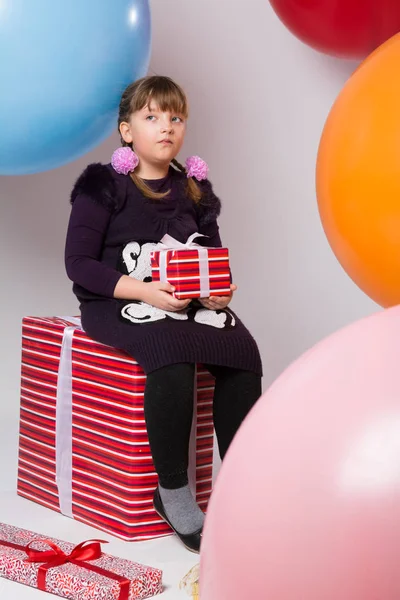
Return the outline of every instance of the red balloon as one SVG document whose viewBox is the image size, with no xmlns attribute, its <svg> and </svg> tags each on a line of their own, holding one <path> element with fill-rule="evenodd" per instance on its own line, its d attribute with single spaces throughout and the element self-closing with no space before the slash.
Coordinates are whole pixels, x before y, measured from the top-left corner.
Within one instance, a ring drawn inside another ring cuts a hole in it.
<svg viewBox="0 0 400 600">
<path fill-rule="evenodd" d="M 400 0 L 269 0 L 278 16 L 291 32 L 308 45 L 324 53 L 347 58 L 364 58 L 385 41 L 400 31 Z"/>
</svg>

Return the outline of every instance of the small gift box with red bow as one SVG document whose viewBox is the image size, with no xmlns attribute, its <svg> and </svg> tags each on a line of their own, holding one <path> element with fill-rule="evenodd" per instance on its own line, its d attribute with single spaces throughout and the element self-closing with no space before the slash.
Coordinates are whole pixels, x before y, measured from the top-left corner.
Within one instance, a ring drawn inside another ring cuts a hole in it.
<svg viewBox="0 0 400 600">
<path fill-rule="evenodd" d="M 52 538 L 46 538 L 30 531 L 2 523 L 0 523 L 0 576 L 66 598 L 84 600 L 100 599 L 105 600 L 124 600 L 147 599 L 162 592 L 162 571 L 157 569 L 103 553 L 101 549 L 102 540 L 88 540 L 77 545 Z"/>
<path fill-rule="evenodd" d="M 162 239 L 156 246 L 151 254 L 152 272 L 152 281 L 168 282 L 176 288 L 173 294 L 177 299 L 198 298 L 207 298 L 211 296 L 229 296 L 231 292 L 230 288 L 231 280 L 229 261 L 229 252 L 227 248 L 213 248 L 203 247 L 193 241 L 196 237 L 202 237 L 202 234 L 195 233 L 183 244 L 167 234 Z"/>
</svg>

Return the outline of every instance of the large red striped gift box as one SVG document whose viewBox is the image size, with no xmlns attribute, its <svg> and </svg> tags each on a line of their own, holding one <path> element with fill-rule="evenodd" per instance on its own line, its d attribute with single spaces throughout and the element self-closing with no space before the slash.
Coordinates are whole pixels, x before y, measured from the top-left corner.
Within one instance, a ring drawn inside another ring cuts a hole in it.
<svg viewBox="0 0 400 600">
<path fill-rule="evenodd" d="M 154 511 L 152 499 L 157 480 L 150 452 L 144 417 L 144 389 L 146 377 L 140 366 L 127 354 L 96 342 L 89 338 L 80 327 L 80 320 L 72 317 L 25 317 L 22 326 L 21 400 L 18 475 L 18 494 L 125 540 L 143 540 L 170 534 L 171 530 Z M 212 486 L 213 439 L 212 403 L 215 382 L 209 372 L 199 366 L 197 370 L 197 386 L 190 452 L 189 482 L 200 506 L 206 510 Z"/>
<path fill-rule="evenodd" d="M 153 281 L 168 282 L 175 287 L 174 296 L 179 299 L 192 298 L 206 298 L 210 296 L 223 296 L 230 295 L 231 274 L 229 260 L 229 250 L 225 248 L 210 248 L 202 247 L 192 241 L 200 234 L 193 234 L 184 245 L 168 235 L 164 236 L 160 243 L 156 245 L 151 254 L 152 276 Z"/>
<path fill-rule="evenodd" d="M 159 594 L 163 591 L 161 570 L 103 553 L 101 540 L 87 540 L 76 545 L 0 522 L 0 576 L 65 598 L 85 600 L 144 600 Z"/>
</svg>

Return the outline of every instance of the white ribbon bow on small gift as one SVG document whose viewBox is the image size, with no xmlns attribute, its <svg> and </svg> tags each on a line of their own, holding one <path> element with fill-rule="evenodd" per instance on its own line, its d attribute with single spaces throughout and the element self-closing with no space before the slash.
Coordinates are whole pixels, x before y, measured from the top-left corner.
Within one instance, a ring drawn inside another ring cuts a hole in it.
<svg viewBox="0 0 400 600">
<path fill-rule="evenodd" d="M 204 298 L 208 298 L 210 294 L 209 263 L 208 262 L 208 249 L 192 241 L 198 237 L 209 237 L 197 232 L 189 237 L 185 243 L 180 242 L 168 234 L 164 235 L 160 242 L 154 247 L 153 251 L 159 252 L 159 273 L 160 281 L 164 283 L 168 283 L 167 276 L 167 252 L 171 250 L 195 250 L 198 252 L 200 284 L 200 297 Z"/>
</svg>

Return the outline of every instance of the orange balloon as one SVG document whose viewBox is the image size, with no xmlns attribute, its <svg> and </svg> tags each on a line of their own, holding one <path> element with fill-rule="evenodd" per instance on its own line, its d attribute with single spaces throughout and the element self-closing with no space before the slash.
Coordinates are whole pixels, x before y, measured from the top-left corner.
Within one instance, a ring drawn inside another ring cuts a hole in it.
<svg viewBox="0 0 400 600">
<path fill-rule="evenodd" d="M 316 179 L 318 206 L 323 226 L 329 242 L 337 258 L 348 274 L 363 291 L 383 307 L 400 304 L 400 34 L 397 34 L 372 53 L 358 68 L 346 84 L 334 104 L 324 127 L 317 158 Z"/>
</svg>

